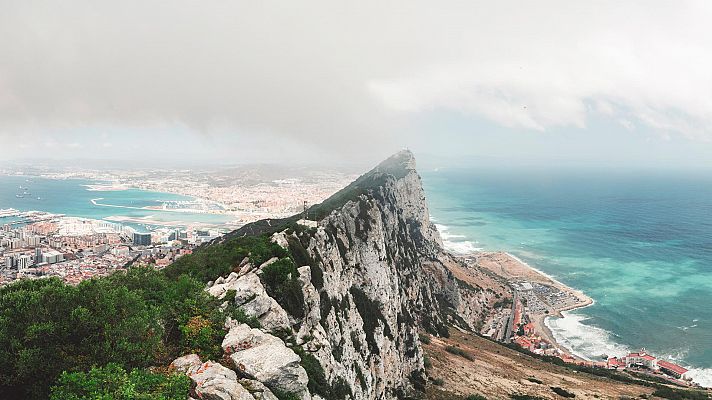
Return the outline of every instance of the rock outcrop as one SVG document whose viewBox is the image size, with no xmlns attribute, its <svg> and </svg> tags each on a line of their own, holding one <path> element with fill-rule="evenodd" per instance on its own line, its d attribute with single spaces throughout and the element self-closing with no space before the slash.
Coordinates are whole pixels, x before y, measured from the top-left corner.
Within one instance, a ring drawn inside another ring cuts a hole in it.
<svg viewBox="0 0 712 400">
<path fill-rule="evenodd" d="M 224 280 L 217 280 L 208 290 L 209 293 L 221 299 L 231 290 L 235 292 L 234 305 L 243 309 L 248 315 L 256 317 L 259 321 L 262 328 L 268 331 L 285 330 L 291 330 L 291 325 L 289 317 L 285 310 L 271 297 L 268 295 L 257 274 L 253 272 L 247 272 L 242 274 L 232 273 Z M 243 268 L 250 269 L 250 265 L 246 264 Z"/>
<path fill-rule="evenodd" d="M 271 391 L 258 381 L 243 379 L 238 380 L 236 372 L 218 363 L 210 361 L 203 363 L 197 355 L 192 354 L 175 359 L 170 366 L 176 370 L 187 374 L 194 384 L 193 394 L 197 399 L 208 400 L 276 400 L 277 398 Z"/>
<path fill-rule="evenodd" d="M 231 235 L 272 234 L 272 241 L 288 250 L 297 265 L 298 280 L 303 296 L 302 313 L 293 313 L 294 304 L 281 305 L 269 295 L 260 279 L 264 265 L 254 266 L 243 260 L 236 272 L 217 280 L 207 290 L 219 299 L 234 291 L 234 303 L 248 315 L 258 318 L 262 328 L 257 329 L 228 320 L 229 331 L 222 344 L 238 375 L 264 387 L 262 398 L 271 398 L 268 388 L 284 393 L 293 393 L 303 399 L 318 398 L 388 399 L 418 397 L 425 385 L 423 352 L 419 340 L 419 331 L 424 330 L 434 335 L 447 335 L 448 324 L 471 330 L 481 322 L 489 304 L 495 301 L 492 292 L 485 290 L 474 281 L 463 282 L 452 270 L 465 267 L 444 252 L 439 234 L 430 219 L 425 196 L 412 154 L 405 150 L 388 159 L 321 204 L 308 209 L 306 220 L 289 219 L 249 225 Z M 245 388 L 234 376 L 211 363 L 211 379 L 193 379 L 205 390 L 214 390 L 212 382 L 225 382 L 223 393 L 239 393 L 233 383 Z M 182 360 L 179 364 L 192 365 L 196 360 Z M 302 365 L 306 362 L 311 365 L 306 371 Z M 292 339 L 287 344 L 279 337 Z"/>
<path fill-rule="evenodd" d="M 301 243 L 311 258 L 310 267 L 300 269 L 307 313 L 299 328 L 298 336 L 314 338 L 305 346 L 313 350 L 332 380 L 344 381 L 355 399 L 394 398 L 414 394 L 423 387 L 425 374 L 418 332 L 422 328 L 436 335 L 446 334 L 446 325 L 454 323 L 468 330 L 486 310 L 487 294 L 470 285 L 465 285 L 453 276 L 445 264 L 455 262 L 443 252 L 440 236 L 430 220 L 425 196 L 412 154 L 406 151 L 393 156 L 324 203 L 339 205 L 321 218 L 315 232 L 295 232 L 285 238 L 293 252 Z M 470 323 L 459 316 L 457 309 L 467 309 L 470 314 Z M 469 301 L 482 297 L 483 303 Z"/>
<path fill-rule="evenodd" d="M 288 348 L 282 340 L 259 329 L 251 328 L 245 324 L 237 324 L 232 326 L 223 341 L 222 346 L 225 355 L 229 356 L 238 371 L 242 374 L 258 380 L 271 388 L 275 388 L 284 392 L 296 394 L 305 399 L 310 398 L 307 388 L 308 379 L 304 368 L 300 365 L 301 359 L 292 349 Z"/>
</svg>

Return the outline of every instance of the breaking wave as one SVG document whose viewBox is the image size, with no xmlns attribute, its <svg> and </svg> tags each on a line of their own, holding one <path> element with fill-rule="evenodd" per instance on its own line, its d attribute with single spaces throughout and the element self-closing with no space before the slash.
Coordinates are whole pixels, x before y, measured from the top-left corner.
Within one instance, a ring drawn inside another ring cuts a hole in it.
<svg viewBox="0 0 712 400">
<path fill-rule="evenodd" d="M 603 329 L 582 323 L 589 318 L 585 317 L 587 316 L 564 311 L 562 313 L 563 317 L 550 317 L 546 319 L 545 323 L 552 333 L 556 341 L 572 353 L 584 359 L 600 361 L 603 355 L 609 356 L 622 356 L 628 353 L 629 349 L 625 346 L 618 343 L 613 339 L 613 334 Z"/>
<path fill-rule="evenodd" d="M 688 376 L 693 380 L 693 382 L 697 383 L 703 387 L 712 388 L 712 368 L 689 368 Z"/>
<path fill-rule="evenodd" d="M 449 227 L 439 224 L 435 224 L 440 234 L 445 249 L 457 254 L 464 255 L 482 251 L 482 248 L 476 246 L 476 242 L 465 240 L 466 236 L 452 233 L 450 232 Z"/>
</svg>

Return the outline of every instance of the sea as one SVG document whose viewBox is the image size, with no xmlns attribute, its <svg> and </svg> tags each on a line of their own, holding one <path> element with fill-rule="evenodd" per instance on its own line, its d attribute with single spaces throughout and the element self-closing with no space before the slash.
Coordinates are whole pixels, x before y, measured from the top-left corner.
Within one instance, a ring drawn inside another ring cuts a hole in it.
<svg viewBox="0 0 712 400">
<path fill-rule="evenodd" d="M 90 191 L 87 185 L 107 184 L 102 182 L 80 179 L 53 179 L 25 176 L 0 176 L 0 209 L 14 208 L 20 211 L 41 211 L 69 216 L 96 219 L 104 219 L 117 216 L 135 219 L 144 218 L 147 223 L 135 222 L 123 223 L 140 231 L 144 231 L 161 226 L 176 226 L 201 225 L 218 228 L 230 222 L 232 218 L 226 215 L 145 209 L 144 207 L 153 207 L 160 206 L 165 202 L 196 200 L 192 197 L 173 194 L 133 189 L 110 191 Z M 0 218 L 0 225 L 16 220 L 15 217 Z M 24 192 L 30 193 L 19 198 Z"/>
<path fill-rule="evenodd" d="M 630 172 L 527 169 L 498 170 L 442 169 L 421 171 L 431 214 L 438 227 L 446 247 L 455 252 L 464 253 L 480 250 L 509 252 L 535 268 L 594 298 L 594 305 L 565 313 L 563 318 L 548 318 L 547 323 L 558 342 L 577 355 L 598 361 L 604 356 L 619 356 L 643 348 L 660 358 L 668 359 L 688 368 L 694 380 L 704 386 L 712 387 L 712 175 L 695 172 Z"/>
</svg>

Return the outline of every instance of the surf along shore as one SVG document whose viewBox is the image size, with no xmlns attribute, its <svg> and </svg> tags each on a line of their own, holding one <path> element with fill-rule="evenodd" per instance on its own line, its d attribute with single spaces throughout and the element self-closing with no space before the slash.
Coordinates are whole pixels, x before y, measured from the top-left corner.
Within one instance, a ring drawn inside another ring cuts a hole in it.
<svg viewBox="0 0 712 400">
<path fill-rule="evenodd" d="M 534 268 L 511 254 L 504 252 L 477 252 L 469 256 L 475 258 L 477 265 L 505 279 L 512 287 L 520 301 L 524 301 L 527 307 L 527 314 L 531 320 L 535 334 L 565 353 L 572 354 L 571 350 L 563 346 L 555 340 L 554 336 L 545 323 L 547 317 L 563 317 L 562 312 L 584 307 L 591 305 L 594 301 L 582 292 L 574 289 L 560 282 L 548 275 Z"/>
</svg>

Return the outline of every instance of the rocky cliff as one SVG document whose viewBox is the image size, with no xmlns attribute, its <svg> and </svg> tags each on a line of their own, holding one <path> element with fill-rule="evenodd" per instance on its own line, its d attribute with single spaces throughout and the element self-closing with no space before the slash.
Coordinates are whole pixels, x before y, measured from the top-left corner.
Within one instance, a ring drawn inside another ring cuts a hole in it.
<svg viewBox="0 0 712 400">
<path fill-rule="evenodd" d="M 308 209 L 307 215 L 279 221 L 263 221 L 237 231 L 232 235 L 265 234 L 289 251 L 289 261 L 273 259 L 261 265 L 251 265 L 247 259 L 228 276 L 210 283 L 209 292 L 259 321 L 259 330 L 231 319 L 225 324 L 229 331 L 223 342 L 224 363 L 237 373 L 234 378 L 219 365 L 192 359 L 189 367 L 182 367 L 196 382 L 196 396 L 220 399 L 278 398 L 375 399 L 418 398 L 422 393 L 426 383 L 423 354 L 418 333 L 424 331 L 437 336 L 447 336 L 447 325 L 469 330 L 477 327 L 490 305 L 506 290 L 502 284 L 489 276 L 468 269 L 443 251 L 440 236 L 430 220 L 425 196 L 412 153 L 404 151 L 391 157 L 321 204 Z M 219 382 L 230 381 L 230 390 L 199 375 L 218 369 Z M 282 282 L 275 282 L 275 276 L 281 276 Z"/>
</svg>

